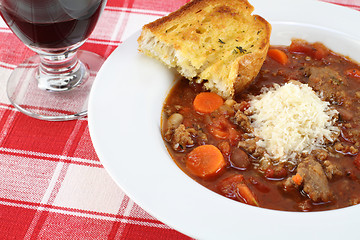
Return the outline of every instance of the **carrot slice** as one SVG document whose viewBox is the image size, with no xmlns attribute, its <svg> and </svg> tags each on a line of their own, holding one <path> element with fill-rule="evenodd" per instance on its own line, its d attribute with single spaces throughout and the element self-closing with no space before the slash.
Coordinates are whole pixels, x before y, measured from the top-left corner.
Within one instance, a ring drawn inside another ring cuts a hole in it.
<svg viewBox="0 0 360 240">
<path fill-rule="evenodd" d="M 259 205 L 254 195 L 247 185 L 244 178 L 242 174 L 237 174 L 226 178 L 222 180 L 218 186 L 218 190 L 225 196 L 251 205 L 258 206 L 260 206 Z"/>
<path fill-rule="evenodd" d="M 245 183 L 238 183 L 237 185 L 237 189 L 238 193 L 240 196 L 245 202 L 246 203 L 255 206 L 259 206 L 259 205 L 250 189 L 248 187 Z"/>
<path fill-rule="evenodd" d="M 215 93 L 211 92 L 201 92 L 196 96 L 194 100 L 193 105 L 196 111 L 202 113 L 210 113 L 216 110 L 221 106 L 223 105 L 224 100 L 220 96 Z"/>
<path fill-rule="evenodd" d="M 282 50 L 276 49 L 269 49 L 268 52 L 268 56 L 279 63 L 283 65 L 286 65 L 288 61 L 288 58 L 286 54 Z"/>
<path fill-rule="evenodd" d="M 212 176 L 218 173 L 226 166 L 226 162 L 221 152 L 218 148 L 213 145 L 202 145 L 197 147 L 190 152 L 187 156 L 186 161 L 186 166 L 189 172 L 199 177 L 204 178 Z"/>
<path fill-rule="evenodd" d="M 229 134 L 227 129 L 221 129 L 214 127 L 210 127 L 209 130 L 211 134 L 215 137 L 219 139 L 225 139 L 227 138 Z"/>
<path fill-rule="evenodd" d="M 303 179 L 298 173 L 296 174 L 293 176 L 292 175 L 292 179 L 296 185 L 301 185 L 303 180 Z"/>
</svg>

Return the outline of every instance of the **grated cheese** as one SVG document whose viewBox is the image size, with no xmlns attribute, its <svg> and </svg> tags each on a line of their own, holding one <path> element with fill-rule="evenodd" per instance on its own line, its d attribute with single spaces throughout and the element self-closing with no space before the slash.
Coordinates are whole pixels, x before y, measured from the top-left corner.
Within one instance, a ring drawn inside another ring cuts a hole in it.
<svg viewBox="0 0 360 240">
<path fill-rule="evenodd" d="M 340 131 L 338 127 L 334 126 L 336 119 L 337 111 L 329 108 L 329 103 L 320 99 L 308 84 L 295 83 L 289 82 L 282 86 L 276 85 L 271 89 L 253 98 L 250 102 L 250 106 L 249 110 L 254 114 L 250 116 L 251 123 L 254 128 L 254 135 L 260 138 L 256 145 L 265 148 L 270 158 L 285 161 L 293 158 L 299 153 L 310 153 L 312 150 L 322 148 L 327 140 L 333 142 L 338 135 Z"/>
</svg>

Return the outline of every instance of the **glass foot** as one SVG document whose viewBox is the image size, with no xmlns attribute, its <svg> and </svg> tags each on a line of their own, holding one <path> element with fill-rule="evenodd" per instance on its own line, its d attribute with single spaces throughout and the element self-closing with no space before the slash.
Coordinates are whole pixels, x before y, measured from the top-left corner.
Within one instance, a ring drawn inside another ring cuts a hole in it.
<svg viewBox="0 0 360 240">
<path fill-rule="evenodd" d="M 73 87 L 69 90 L 59 89 L 59 91 L 48 89 L 44 89 L 36 78 L 38 71 L 38 67 L 40 63 L 40 57 L 37 55 L 31 57 L 18 66 L 13 72 L 8 80 L 7 89 L 8 98 L 17 109 L 23 113 L 32 117 L 44 120 L 57 121 L 72 120 L 87 116 L 88 99 L 91 87 L 96 75 L 103 63 L 105 59 L 97 54 L 87 51 L 79 50 L 77 53 L 77 57 L 83 65 L 85 71 L 81 80 Z"/>
</svg>

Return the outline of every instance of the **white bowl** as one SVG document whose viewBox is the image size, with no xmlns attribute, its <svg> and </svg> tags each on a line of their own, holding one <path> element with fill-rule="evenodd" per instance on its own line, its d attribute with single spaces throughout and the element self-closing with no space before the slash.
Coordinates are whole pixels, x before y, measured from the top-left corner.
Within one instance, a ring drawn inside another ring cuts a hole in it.
<svg viewBox="0 0 360 240">
<path fill-rule="evenodd" d="M 178 168 L 169 155 L 160 134 L 160 123 L 161 111 L 165 97 L 174 82 L 174 73 L 157 62 L 138 53 L 137 42 L 138 32 L 116 49 L 103 66 L 96 79 L 91 93 L 89 105 L 89 128 L 95 149 L 103 165 L 119 186 L 139 205 L 155 217 L 181 232 L 194 238 L 207 239 L 301 239 L 305 238 L 316 239 L 342 239 L 358 236 L 358 227 L 360 212 L 360 205 L 329 211 L 304 213 L 270 210 L 251 206 L 228 199 L 209 190 L 195 182 Z M 360 22 L 360 12 L 326 3 L 308 0 L 295 1 L 283 0 L 252 0 L 256 13 L 261 15 L 271 23 L 273 27 L 271 41 L 272 45 L 284 44 L 289 45 L 292 38 L 300 38 L 310 41 L 320 41 L 334 51 L 349 56 L 360 63 L 360 32 L 357 27 Z"/>
</svg>

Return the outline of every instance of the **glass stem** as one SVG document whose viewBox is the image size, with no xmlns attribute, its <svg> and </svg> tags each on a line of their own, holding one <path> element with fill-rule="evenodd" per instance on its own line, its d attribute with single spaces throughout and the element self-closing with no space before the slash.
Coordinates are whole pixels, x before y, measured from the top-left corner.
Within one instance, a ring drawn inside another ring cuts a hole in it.
<svg viewBox="0 0 360 240">
<path fill-rule="evenodd" d="M 64 53 L 52 52 L 54 53 L 39 54 L 41 63 L 36 74 L 36 77 L 38 81 L 38 88 L 49 91 L 66 91 L 71 89 L 75 87 L 81 83 L 86 73 L 86 69 L 84 65 L 79 61 L 77 57 L 77 53 L 76 48 L 75 50 L 63 52 Z"/>
</svg>

